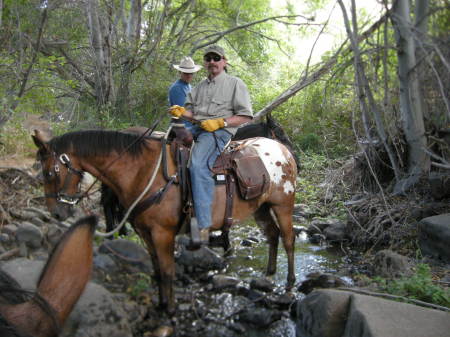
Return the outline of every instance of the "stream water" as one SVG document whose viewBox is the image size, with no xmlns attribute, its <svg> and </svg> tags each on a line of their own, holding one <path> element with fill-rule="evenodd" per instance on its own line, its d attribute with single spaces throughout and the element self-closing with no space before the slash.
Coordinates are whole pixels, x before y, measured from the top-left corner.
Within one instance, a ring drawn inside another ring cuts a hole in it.
<svg viewBox="0 0 450 337">
<path fill-rule="evenodd" d="M 230 236 L 234 250 L 233 255 L 228 258 L 228 265 L 227 274 L 238 277 L 242 279 L 263 277 L 266 269 L 268 258 L 268 245 L 264 236 L 255 223 L 249 222 L 235 227 L 230 232 Z M 345 262 L 345 257 L 340 249 L 323 245 L 319 245 L 310 243 L 305 232 L 303 231 L 296 237 L 295 252 L 295 263 L 296 281 L 300 282 L 305 279 L 308 274 L 312 272 L 335 273 Z M 272 279 L 278 285 L 285 285 L 287 274 L 287 258 L 281 239 L 278 248 L 277 272 Z"/>
</svg>

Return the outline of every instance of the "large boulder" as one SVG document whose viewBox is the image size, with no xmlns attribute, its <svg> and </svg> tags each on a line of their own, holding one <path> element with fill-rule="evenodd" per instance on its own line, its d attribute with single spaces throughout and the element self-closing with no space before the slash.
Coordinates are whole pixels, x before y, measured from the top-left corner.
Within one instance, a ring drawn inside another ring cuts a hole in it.
<svg viewBox="0 0 450 337">
<path fill-rule="evenodd" d="M 424 218 L 419 223 L 419 244 L 423 254 L 432 256 L 440 259 L 444 261 L 450 261 L 450 213 Z"/>
<path fill-rule="evenodd" d="M 323 289 L 314 291 L 297 304 L 295 314 L 298 334 L 305 337 L 384 337 L 388 336 L 405 337 L 421 337 L 425 336 L 442 337 L 448 337 L 450 329 L 449 313 L 417 306 L 411 304 L 392 301 L 376 297 L 358 294 L 347 291 Z"/>
<path fill-rule="evenodd" d="M 297 302 L 295 313 L 297 328 L 300 336 L 317 337 L 341 337 L 344 331 L 349 299 L 349 294 L 343 291 L 321 290 L 315 290 L 307 296 L 301 301 Z"/>
<path fill-rule="evenodd" d="M 391 250 L 385 249 L 387 250 L 382 250 L 376 253 L 373 263 L 372 267 L 374 274 L 380 276 L 384 278 L 394 278 L 403 276 L 407 276 L 412 274 L 412 266 L 407 257 L 399 254 Z"/>
</svg>

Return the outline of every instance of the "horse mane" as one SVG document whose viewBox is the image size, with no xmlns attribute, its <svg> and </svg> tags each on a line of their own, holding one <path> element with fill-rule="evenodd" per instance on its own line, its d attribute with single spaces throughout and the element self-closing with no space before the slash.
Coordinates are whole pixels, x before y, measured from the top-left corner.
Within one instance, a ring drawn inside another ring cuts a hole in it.
<svg viewBox="0 0 450 337">
<path fill-rule="evenodd" d="M 32 337 L 34 336 L 26 335 L 21 333 L 13 326 L 0 315 L 0 336 L 5 337 Z"/>
<path fill-rule="evenodd" d="M 106 155 L 114 151 L 121 153 L 125 151 L 132 156 L 139 156 L 142 152 L 144 145 L 146 144 L 144 140 L 140 135 L 109 130 L 85 130 L 79 131 L 70 132 L 54 138 L 50 140 L 48 144 L 54 152 L 59 153 L 70 151 L 68 150 L 74 151 L 75 155 L 82 157 L 97 156 Z"/>
<path fill-rule="evenodd" d="M 300 170 L 300 161 L 298 155 L 296 154 L 294 145 L 287 134 L 282 127 L 270 114 L 266 114 L 266 121 L 262 121 L 258 123 L 250 124 L 244 126 L 239 128 L 232 140 L 241 140 L 253 137 L 265 137 L 277 140 L 286 146 L 294 157 L 298 170 Z"/>
</svg>

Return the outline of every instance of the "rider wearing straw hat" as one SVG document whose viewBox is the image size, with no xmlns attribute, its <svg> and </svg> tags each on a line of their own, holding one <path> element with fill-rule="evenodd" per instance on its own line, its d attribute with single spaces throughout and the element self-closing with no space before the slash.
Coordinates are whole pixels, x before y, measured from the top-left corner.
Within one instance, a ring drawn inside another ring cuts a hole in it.
<svg viewBox="0 0 450 337">
<path fill-rule="evenodd" d="M 187 94 L 192 90 L 190 83 L 193 79 L 193 75 L 203 67 L 195 64 L 191 57 L 185 56 L 178 65 L 173 65 L 174 68 L 178 70 L 180 74 L 180 78 L 176 81 L 170 86 L 168 94 L 169 104 L 171 106 L 175 105 L 184 106 Z"/>
</svg>

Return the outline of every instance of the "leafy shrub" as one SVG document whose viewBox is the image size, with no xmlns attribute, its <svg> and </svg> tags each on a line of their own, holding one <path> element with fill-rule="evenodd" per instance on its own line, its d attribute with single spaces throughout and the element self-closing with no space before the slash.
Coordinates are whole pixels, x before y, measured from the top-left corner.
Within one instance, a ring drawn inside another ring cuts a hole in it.
<svg viewBox="0 0 450 337">
<path fill-rule="evenodd" d="M 314 133 L 309 133 L 305 134 L 301 134 L 297 137 L 296 137 L 295 141 L 298 146 L 302 151 L 309 152 L 321 153 L 322 151 L 322 141 L 320 137 L 316 134 Z"/>
<path fill-rule="evenodd" d="M 450 307 L 450 290 L 442 288 L 434 283 L 433 282 L 431 271 L 429 266 L 425 264 L 418 264 L 414 275 L 410 277 L 404 277 L 398 280 L 388 281 L 384 279 L 379 280 L 381 289 L 391 294 L 419 300 L 444 306 Z"/>
</svg>

